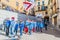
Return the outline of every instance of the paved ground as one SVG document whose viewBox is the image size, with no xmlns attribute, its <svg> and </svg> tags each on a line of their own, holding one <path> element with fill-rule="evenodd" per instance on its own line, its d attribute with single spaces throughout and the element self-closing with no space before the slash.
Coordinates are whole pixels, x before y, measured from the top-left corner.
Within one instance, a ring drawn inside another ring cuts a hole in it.
<svg viewBox="0 0 60 40">
<path fill-rule="evenodd" d="M 42 34 L 41 32 L 36 32 L 31 34 L 33 35 L 23 34 L 23 36 L 19 39 L 22 40 L 60 40 L 60 32 L 56 30 L 52 29 L 54 28 L 49 28 L 48 31 L 43 30 Z M 8 40 L 12 38 L 10 38 L 4 35 L 6 34 L 4 32 L 0 30 L 0 40 Z M 18 34 L 19 34 L 19 33 L 18 32 Z"/>
</svg>

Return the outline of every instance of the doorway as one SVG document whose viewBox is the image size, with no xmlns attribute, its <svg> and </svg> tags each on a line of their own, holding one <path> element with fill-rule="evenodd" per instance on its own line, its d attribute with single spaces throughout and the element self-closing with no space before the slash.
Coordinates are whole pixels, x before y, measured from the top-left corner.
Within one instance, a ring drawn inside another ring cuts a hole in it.
<svg viewBox="0 0 60 40">
<path fill-rule="evenodd" d="M 57 17 L 58 16 L 54 17 L 54 25 L 57 25 Z"/>
</svg>

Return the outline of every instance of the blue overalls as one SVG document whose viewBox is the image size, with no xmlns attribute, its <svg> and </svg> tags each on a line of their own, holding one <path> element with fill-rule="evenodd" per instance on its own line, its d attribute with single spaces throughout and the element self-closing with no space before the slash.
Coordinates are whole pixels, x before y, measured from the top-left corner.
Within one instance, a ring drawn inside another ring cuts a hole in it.
<svg viewBox="0 0 60 40">
<path fill-rule="evenodd" d="M 33 22 L 33 32 L 37 31 L 36 30 L 36 22 Z"/>
<path fill-rule="evenodd" d="M 32 24 L 32 23 L 28 21 L 26 21 L 26 26 L 28 27 L 28 31 L 31 36 Z"/>
<path fill-rule="evenodd" d="M 15 30 L 15 24 L 16 24 L 14 20 L 12 20 L 11 23 L 11 25 L 9 29 L 10 30 L 9 33 L 10 31 L 9 36 L 14 37 L 15 35 L 14 28 Z"/>
<path fill-rule="evenodd" d="M 22 36 L 24 27 L 24 22 L 20 22 L 22 23 L 19 23 L 20 31 L 20 36 Z"/>
<path fill-rule="evenodd" d="M 40 22 L 38 20 L 36 23 L 37 26 L 36 29 L 37 32 L 40 31 Z"/>
<path fill-rule="evenodd" d="M 16 23 L 15 25 L 15 29 L 14 30 L 16 33 L 17 36 L 18 26 L 19 28 L 19 23 Z"/>
<path fill-rule="evenodd" d="M 11 22 L 10 20 L 6 20 L 6 33 L 7 37 L 9 34 L 9 30 Z"/>
</svg>

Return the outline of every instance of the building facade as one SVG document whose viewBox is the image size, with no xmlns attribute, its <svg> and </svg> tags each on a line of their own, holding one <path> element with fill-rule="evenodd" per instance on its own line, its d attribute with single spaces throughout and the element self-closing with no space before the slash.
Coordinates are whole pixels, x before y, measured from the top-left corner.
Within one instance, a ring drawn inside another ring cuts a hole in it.
<svg viewBox="0 0 60 40">
<path fill-rule="evenodd" d="M 9 7 L 14 10 L 19 10 L 17 11 L 23 12 L 23 0 L 22 1 L 20 0 L 16 1 L 18 0 L 1 0 L 3 10 L 4 9 L 7 7 Z"/>
<path fill-rule="evenodd" d="M 29 10 L 30 11 L 25 13 L 28 14 L 29 14 L 37 16 L 38 15 L 42 14 L 44 19 L 45 16 L 49 17 L 49 21 L 50 19 L 53 25 L 57 25 L 57 15 L 59 6 L 58 5 L 58 0 L 34 0 L 32 1 L 34 1 L 35 5 L 33 8 Z M 20 12 L 24 12 L 23 3 L 23 2 L 27 1 L 31 2 L 32 0 L 4 0 L 0 0 L 0 8 L 4 8 L 3 9 L 15 11 L 16 10 Z M 2 5 L 1 6 L 1 4 L 2 4 Z"/>
<path fill-rule="evenodd" d="M 58 10 L 59 8 L 57 19 L 57 28 L 60 32 L 60 0 L 58 0 L 59 7 Z"/>
</svg>

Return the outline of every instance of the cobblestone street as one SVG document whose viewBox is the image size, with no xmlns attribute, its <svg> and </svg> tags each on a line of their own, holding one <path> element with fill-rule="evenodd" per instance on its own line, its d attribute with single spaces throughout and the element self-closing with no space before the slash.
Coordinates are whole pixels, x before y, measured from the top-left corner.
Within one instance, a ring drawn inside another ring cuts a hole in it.
<svg viewBox="0 0 60 40">
<path fill-rule="evenodd" d="M 19 39 L 22 40 L 60 40 L 60 32 L 51 28 L 49 29 L 47 30 L 49 31 L 45 31 L 44 28 L 42 34 L 41 32 L 37 32 L 31 34 L 33 35 L 23 34 L 23 36 Z M 12 39 L 6 36 L 5 37 L 5 33 L 1 31 L 0 32 L 0 40 L 12 40 Z M 19 36 L 19 33 L 18 34 Z"/>
</svg>

